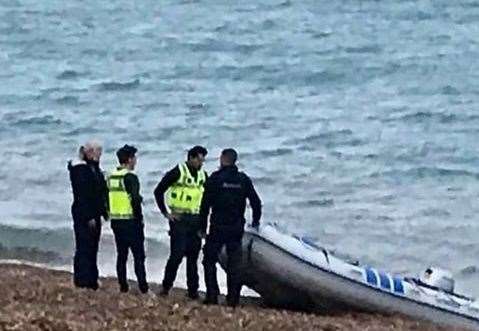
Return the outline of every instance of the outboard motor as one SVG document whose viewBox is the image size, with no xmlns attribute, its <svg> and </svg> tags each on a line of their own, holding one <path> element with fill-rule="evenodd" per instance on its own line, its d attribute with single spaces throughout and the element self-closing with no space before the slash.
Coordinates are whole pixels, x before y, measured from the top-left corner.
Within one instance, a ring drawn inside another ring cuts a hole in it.
<svg viewBox="0 0 479 331">
<path fill-rule="evenodd" d="M 435 267 L 428 267 L 421 276 L 420 279 L 421 282 L 429 286 L 434 287 L 449 293 L 454 293 L 454 288 L 455 282 L 452 275 L 450 271 Z"/>
</svg>

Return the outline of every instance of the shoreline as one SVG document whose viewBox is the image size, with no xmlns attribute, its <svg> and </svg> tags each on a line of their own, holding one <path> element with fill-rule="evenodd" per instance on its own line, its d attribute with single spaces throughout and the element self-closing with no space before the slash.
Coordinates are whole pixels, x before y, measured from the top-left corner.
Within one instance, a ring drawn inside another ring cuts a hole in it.
<svg viewBox="0 0 479 331">
<path fill-rule="evenodd" d="M 72 283 L 72 276 L 70 272 L 56 268 L 49 268 L 44 265 L 16 260 L 0 260 L 0 308 L 0 330 L 130 330 L 268 330 L 417 330 L 454 330 L 450 328 L 443 328 L 426 322 L 416 321 L 400 316 L 392 316 L 355 312 L 325 315 L 269 308 L 263 306 L 260 298 L 242 297 L 240 306 L 235 309 L 224 306 L 205 306 L 199 301 L 188 300 L 184 289 L 174 288 L 168 297 L 141 295 L 137 289 L 135 282 L 131 281 L 131 291 L 125 294 L 119 292 L 116 278 L 112 277 L 101 278 L 101 288 L 96 291 L 75 288 Z M 151 288 L 154 293 L 159 293 L 159 284 L 151 283 Z"/>
</svg>

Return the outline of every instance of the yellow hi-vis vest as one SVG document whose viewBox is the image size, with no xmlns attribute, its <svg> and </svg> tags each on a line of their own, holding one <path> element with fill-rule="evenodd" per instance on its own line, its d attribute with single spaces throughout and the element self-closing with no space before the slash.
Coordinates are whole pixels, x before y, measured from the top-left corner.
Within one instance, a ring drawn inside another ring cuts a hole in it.
<svg viewBox="0 0 479 331">
<path fill-rule="evenodd" d="M 201 202 L 204 190 L 204 185 L 206 178 L 206 174 L 204 170 L 199 170 L 197 176 L 196 180 L 191 174 L 186 163 L 177 165 L 180 171 L 180 177 L 175 184 L 170 187 L 167 193 L 167 204 L 172 213 L 185 214 L 199 214 Z"/>
<path fill-rule="evenodd" d="M 124 176 L 131 172 L 126 168 L 122 168 L 113 171 L 109 176 L 107 182 L 109 193 L 109 215 L 110 219 L 121 220 L 126 220 L 134 218 L 133 209 L 130 196 L 127 192 L 124 185 Z"/>
</svg>

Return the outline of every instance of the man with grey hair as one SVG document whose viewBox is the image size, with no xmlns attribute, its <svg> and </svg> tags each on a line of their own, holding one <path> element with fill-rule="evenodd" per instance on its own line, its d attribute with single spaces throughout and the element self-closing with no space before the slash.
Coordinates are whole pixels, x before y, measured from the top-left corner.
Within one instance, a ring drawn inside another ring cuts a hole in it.
<svg viewBox="0 0 479 331">
<path fill-rule="evenodd" d="M 73 279 L 76 287 L 89 288 L 94 290 L 98 289 L 98 279 L 97 256 L 101 231 L 101 217 L 107 218 L 107 202 L 108 192 L 104 176 L 100 168 L 99 164 L 102 151 L 102 146 L 97 142 L 91 141 L 80 147 L 79 152 L 79 158 L 76 162 L 70 161 L 68 165 L 73 194 L 73 203 L 71 208 L 72 212 L 75 238 L 74 273 Z"/>
</svg>

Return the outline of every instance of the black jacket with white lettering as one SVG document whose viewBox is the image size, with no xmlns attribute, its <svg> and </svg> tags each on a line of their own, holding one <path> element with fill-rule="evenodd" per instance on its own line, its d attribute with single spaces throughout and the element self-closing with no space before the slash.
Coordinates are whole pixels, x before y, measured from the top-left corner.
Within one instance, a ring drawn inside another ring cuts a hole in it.
<svg viewBox="0 0 479 331">
<path fill-rule="evenodd" d="M 218 230 L 224 229 L 227 231 L 243 231 L 245 220 L 244 216 L 246 205 L 246 199 L 248 199 L 252 209 L 252 213 L 253 225 L 258 225 L 261 217 L 261 201 L 249 177 L 245 173 L 238 171 L 237 166 L 226 166 L 211 174 L 205 184 L 205 188 L 200 211 L 202 230 L 206 232 L 208 216 L 211 208 L 212 213 L 210 218 L 211 228 Z"/>
</svg>

